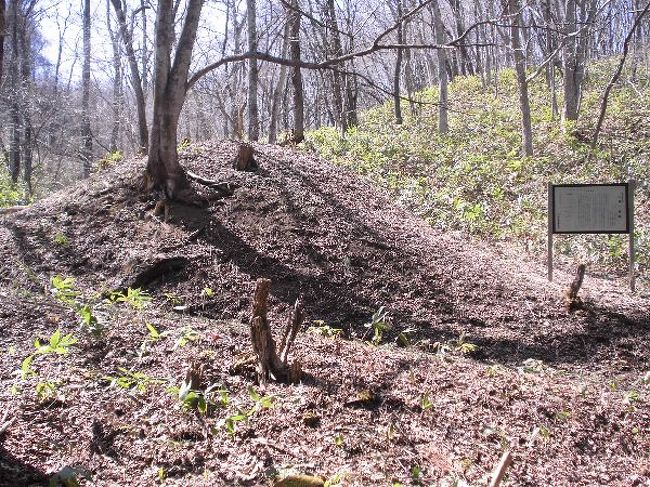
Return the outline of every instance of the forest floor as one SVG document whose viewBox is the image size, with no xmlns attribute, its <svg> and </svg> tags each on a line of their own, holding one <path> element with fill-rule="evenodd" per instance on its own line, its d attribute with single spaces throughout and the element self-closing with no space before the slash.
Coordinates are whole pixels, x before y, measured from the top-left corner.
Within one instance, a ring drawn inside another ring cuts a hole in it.
<svg viewBox="0 0 650 487">
<path fill-rule="evenodd" d="M 260 171 L 250 173 L 231 170 L 236 143 L 192 145 L 182 153 L 182 164 L 204 177 L 239 184 L 233 197 L 213 201 L 206 209 L 172 205 L 167 221 L 155 216 L 137 188 L 143 161 L 127 161 L 19 212 L 0 217 L 0 402 L 0 425 L 12 421 L 0 438 L 0 486 L 43 485 L 54 475 L 79 478 L 81 485 L 113 486 L 164 485 L 192 486 L 269 485 L 279 474 L 308 473 L 344 486 L 444 485 L 486 485 L 504 450 L 512 451 L 513 461 L 502 486 L 650 486 L 650 295 L 631 295 L 621 283 L 586 276 L 580 308 L 570 313 L 562 302 L 562 291 L 571 282 L 573 269 L 557 270 L 555 284 L 547 283 L 542 257 L 521 255 L 454 233 L 441 233 L 390 201 L 389 195 L 353 173 L 292 149 L 256 145 Z M 299 385 L 259 384 L 246 359 L 252 352 L 247 327 L 254 284 L 260 276 L 273 280 L 269 317 L 277 332 L 298 296 L 303 293 L 308 318 L 292 352 L 306 373 Z M 192 362 L 204 366 L 203 396 L 208 402 L 206 414 L 183 406 L 178 391 Z M 173 257 L 174 268 L 156 280 L 135 279 L 145 268 Z M 141 283 L 151 297 L 125 293 L 106 299 L 112 291 Z M 378 328 L 389 325 L 373 343 L 372 315 Z"/>
</svg>

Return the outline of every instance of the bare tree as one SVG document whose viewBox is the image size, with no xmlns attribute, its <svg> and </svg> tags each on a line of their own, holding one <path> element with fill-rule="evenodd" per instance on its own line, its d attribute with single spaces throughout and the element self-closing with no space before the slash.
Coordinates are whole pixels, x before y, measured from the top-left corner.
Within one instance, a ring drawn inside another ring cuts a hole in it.
<svg viewBox="0 0 650 487">
<path fill-rule="evenodd" d="M 256 142 L 259 138 L 259 120 L 258 97 L 258 90 L 259 80 L 257 58 L 250 58 L 248 61 L 248 113 L 248 139 Z M 247 26 L 248 48 L 250 52 L 256 52 L 258 44 L 257 38 L 256 17 L 256 0 L 247 0 Z"/>
<path fill-rule="evenodd" d="M 511 22 L 510 29 L 510 42 L 515 62 L 515 66 L 518 88 L 521 119 L 522 141 L 522 153 L 526 156 L 533 156 L 532 127 L 528 89 L 528 81 L 526 77 L 526 54 L 522 46 L 520 34 L 522 22 L 521 6 L 518 0 L 507 0 L 506 9 Z"/>
<path fill-rule="evenodd" d="M 143 80 L 146 75 L 141 76 L 136 57 L 135 51 L 133 45 L 133 35 L 127 24 L 125 11 L 120 0 L 111 0 L 118 21 L 120 36 L 125 48 L 131 76 L 131 82 L 135 97 L 138 120 L 139 150 L 141 153 L 146 154 L 149 146 L 148 127 L 146 115 L 146 109 L 145 92 Z M 146 16 L 144 15 L 145 7 L 142 5 L 143 17 L 146 21 Z M 143 73 L 146 68 L 146 64 L 143 64 Z M 145 24 L 144 30 L 147 30 Z"/>
<path fill-rule="evenodd" d="M 91 64 L 91 48 L 90 43 L 91 39 L 90 0 L 82 0 L 83 12 L 83 58 L 82 81 L 82 96 L 81 119 L 81 134 L 83 143 L 81 151 L 81 155 L 83 168 L 83 177 L 87 178 L 90 174 L 92 159 L 92 135 L 90 123 L 90 86 Z"/>
<path fill-rule="evenodd" d="M 185 171 L 179 163 L 177 149 L 177 134 L 179 117 L 184 102 L 188 87 L 187 79 L 201 11 L 204 0 L 189 0 L 187 6 L 179 37 L 176 42 L 176 48 L 172 61 L 172 51 L 175 39 L 174 30 L 173 0 L 160 0 L 156 18 L 156 28 L 154 75 L 154 101 L 149 152 L 144 186 L 149 190 L 159 192 L 166 198 L 193 203 L 197 203 L 197 196 L 191 189 Z"/>
</svg>

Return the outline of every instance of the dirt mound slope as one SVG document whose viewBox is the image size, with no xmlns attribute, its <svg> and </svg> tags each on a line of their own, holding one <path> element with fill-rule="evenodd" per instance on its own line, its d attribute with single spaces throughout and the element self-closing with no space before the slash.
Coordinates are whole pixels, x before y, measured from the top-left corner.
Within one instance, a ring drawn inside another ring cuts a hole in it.
<svg viewBox="0 0 650 487">
<path fill-rule="evenodd" d="M 448 339 L 465 332 L 481 348 L 480 357 L 518 361 L 533 357 L 556 363 L 589 361 L 593 366 L 613 354 L 635 370 L 650 352 L 646 339 L 650 333 L 648 301 L 599 280 L 586 278 L 584 310 L 574 314 L 567 313 L 560 302 L 561 288 L 546 282 L 539 266 L 523 259 L 501 259 L 486 245 L 468 241 L 464 235 L 438 233 L 416 217 L 392 204 L 387 194 L 347 171 L 296 151 L 267 146 L 256 147 L 261 170 L 254 174 L 231 170 L 236 143 L 192 146 L 182 154 L 182 163 L 202 177 L 239 184 L 234 197 L 218 201 L 205 210 L 172 205 L 167 223 L 153 217 L 146 201 L 140 201 L 137 187 L 139 166 L 135 162 L 94 177 L 92 181 L 38 203 L 26 211 L 6 218 L 1 228 L 5 259 L 0 276 L 30 283 L 22 269 L 46 281 L 52 274 L 76 276 L 87 289 L 102 291 L 118 288 L 148 265 L 166 258 L 183 257 L 189 262 L 181 270 L 146 284 L 150 291 L 186 305 L 186 312 L 221 319 L 245 317 L 252 284 L 258 276 L 273 279 L 274 299 L 288 307 L 302 292 L 311 317 L 344 329 L 350 337 L 367 331 L 363 326 L 381 305 L 391 314 L 393 326 L 390 338 L 407 329 L 415 338 Z M 215 291 L 209 300 L 202 293 L 205 287 Z M 566 287 L 571 276 L 559 274 Z"/>
<path fill-rule="evenodd" d="M 92 474 L 90 485 L 263 485 L 285 469 L 330 477 L 344 473 L 344 485 L 452 485 L 456 480 L 482 486 L 503 450 L 512 448 L 515 459 L 506 485 L 645 485 L 650 479 L 650 423 L 648 362 L 650 326 L 647 297 L 631 296 L 618 286 L 588 277 L 583 292 L 584 308 L 567 313 L 559 297 L 571 276 L 559 272 L 559 284 L 548 285 L 538 264 L 521 257 L 501 257 L 487 245 L 469 241 L 462 234 L 442 234 L 391 202 L 389 196 L 353 174 L 298 151 L 256 145 L 260 171 L 248 174 L 230 169 L 238 145 L 227 142 L 192 146 L 182 153 L 183 164 L 200 176 L 239 185 L 233 197 L 214 201 L 205 209 L 171 205 L 167 222 L 152 214 L 152 202 L 140 197 L 138 183 L 143 161 L 131 161 L 0 220 L 0 300 L 0 399 L 8 416 L 16 420 L 0 438 L 0 485 L 38 485 L 67 465 Z M 307 375 L 299 386 L 257 385 L 250 369 L 242 366 L 250 349 L 246 324 L 254 282 L 259 276 L 273 279 L 270 321 L 279 324 L 302 292 L 313 330 L 300 334 L 294 351 Z M 100 295 L 141 282 L 154 301 L 143 309 L 133 309 L 124 303 L 98 304 L 97 315 L 107 327 L 99 338 L 78 328 L 79 317 L 50 293 L 50 278 L 74 276 L 81 299 L 101 303 Z M 184 409 L 169 387 L 180 385 L 191 362 L 204 366 L 202 390 L 215 383 L 207 415 Z M 34 339 L 45 344 L 56 328 L 79 338 L 67 355 L 41 354 L 25 365 L 24 359 L 35 351 Z M 384 332 L 380 347 L 369 344 L 373 332 L 365 326 L 382 306 L 393 328 Z M 249 388 L 275 399 L 273 408 L 264 407 Z M 160 277 L 141 271 L 166 265 Z"/>
</svg>

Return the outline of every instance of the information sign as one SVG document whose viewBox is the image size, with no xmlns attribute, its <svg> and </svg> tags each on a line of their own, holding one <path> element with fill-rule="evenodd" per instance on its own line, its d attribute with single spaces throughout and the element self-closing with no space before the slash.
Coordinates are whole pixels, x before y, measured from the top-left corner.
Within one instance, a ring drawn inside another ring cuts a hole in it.
<svg viewBox="0 0 650 487">
<path fill-rule="evenodd" d="M 629 234 L 629 283 L 631 291 L 635 290 L 634 202 L 635 181 L 629 183 L 607 184 L 596 184 L 548 185 L 548 275 L 549 281 L 553 281 L 553 234 Z"/>
<path fill-rule="evenodd" d="M 629 233 L 628 208 L 628 184 L 595 184 L 593 185 L 553 185 L 553 233 Z"/>
</svg>

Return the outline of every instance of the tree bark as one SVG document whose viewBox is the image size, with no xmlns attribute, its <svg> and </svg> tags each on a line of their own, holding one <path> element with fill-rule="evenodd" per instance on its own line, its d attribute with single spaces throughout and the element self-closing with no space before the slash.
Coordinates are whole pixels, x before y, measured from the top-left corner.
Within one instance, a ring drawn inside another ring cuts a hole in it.
<svg viewBox="0 0 650 487">
<path fill-rule="evenodd" d="M 121 0 L 110 0 L 113 6 L 117 17 L 120 35 L 126 51 L 132 82 L 132 87 L 135 95 L 138 121 L 139 152 L 143 154 L 147 154 L 149 143 L 148 127 L 146 115 L 146 103 L 143 85 L 143 77 L 141 77 L 133 45 L 132 33 L 127 24 L 125 12 L 122 7 Z"/>
<path fill-rule="evenodd" d="M 248 91 L 247 95 L 248 99 L 248 139 L 251 141 L 259 141 L 259 120 L 258 97 L 258 90 L 259 80 L 257 59 L 251 58 L 248 62 Z M 256 0 L 247 0 L 247 24 L 248 48 L 250 52 L 257 52 L 256 8 Z"/>
<path fill-rule="evenodd" d="M 90 122 L 90 75 L 91 68 L 90 63 L 91 49 L 90 0 L 83 0 L 83 57 L 82 80 L 82 97 L 81 120 L 81 131 L 82 143 L 81 156 L 83 168 L 83 178 L 89 178 L 92 161 L 92 136 Z"/>
<path fill-rule="evenodd" d="M 293 132 L 292 141 L 299 144 L 304 138 L 304 95 L 301 68 L 297 66 L 292 68 L 293 103 L 294 107 L 293 116 Z M 290 58 L 292 61 L 299 62 L 301 57 L 300 36 L 300 32 L 301 18 L 299 10 L 298 0 L 290 0 L 291 8 L 288 13 L 290 26 Z"/>
<path fill-rule="evenodd" d="M 446 65 L 447 61 L 446 51 L 442 49 L 437 49 L 438 66 L 439 88 L 438 119 L 438 133 L 445 134 L 449 131 L 448 122 L 448 82 Z M 445 33 L 440 10 L 439 1 L 432 3 L 432 10 L 434 22 L 436 41 L 439 45 L 445 43 Z"/>
<path fill-rule="evenodd" d="M 393 91 L 394 109 L 395 123 L 399 125 L 403 123 L 403 119 L 401 107 L 401 76 L 403 56 L 403 49 L 398 47 L 397 52 L 393 78 Z M 403 34 L 403 7 L 402 0 L 396 0 L 396 14 L 399 25 L 396 30 L 397 38 L 397 43 L 400 45 L 404 43 Z"/>
<path fill-rule="evenodd" d="M 18 75 L 19 74 L 18 45 L 18 17 L 19 0 L 12 0 L 10 4 L 10 12 L 12 20 L 11 31 L 10 83 L 10 131 L 9 154 L 9 169 L 12 182 L 14 185 L 18 182 L 20 167 L 20 118 L 19 101 L 20 91 Z"/>
<path fill-rule="evenodd" d="M 118 143 L 120 134 L 121 122 L 121 116 L 123 103 L 122 80 L 122 70 L 120 52 L 118 38 L 111 25 L 110 10 L 110 5 L 107 1 L 106 17 L 107 25 L 113 53 L 113 68 L 114 72 L 113 87 L 113 118 L 109 150 L 114 153 L 118 151 Z"/>
<path fill-rule="evenodd" d="M 511 31 L 510 38 L 515 64 L 519 95 L 519 101 L 521 116 L 522 146 L 522 154 L 526 156 L 533 156 L 532 128 L 529 96 L 528 91 L 528 82 L 526 78 L 526 55 L 521 43 L 520 33 L 522 21 L 521 10 L 519 0 L 507 0 L 507 6 L 511 24 Z"/>
<path fill-rule="evenodd" d="M 172 0 L 160 0 L 158 7 L 155 31 L 154 104 L 149 153 L 145 175 L 145 188 L 161 194 L 163 198 L 194 204 L 199 202 L 197 195 L 191 188 L 185 171 L 179 163 L 177 149 L 177 133 L 179 117 L 186 95 L 188 73 L 202 6 L 204 0 L 189 0 L 186 10 L 184 23 L 179 37 L 173 62 L 171 58 L 174 39 Z"/>
</svg>

